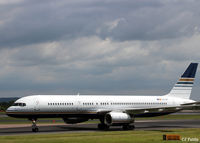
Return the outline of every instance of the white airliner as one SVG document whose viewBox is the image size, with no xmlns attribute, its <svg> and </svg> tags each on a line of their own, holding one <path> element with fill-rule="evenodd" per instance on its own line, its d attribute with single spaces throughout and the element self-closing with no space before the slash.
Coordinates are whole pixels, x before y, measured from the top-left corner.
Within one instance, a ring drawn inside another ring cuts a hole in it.
<svg viewBox="0 0 200 143">
<path fill-rule="evenodd" d="M 178 81 L 169 93 L 165 95 L 159 96 L 143 96 L 121 95 L 34 95 L 20 98 L 10 107 L 8 108 L 6 112 L 8 116 L 20 118 L 26 118 L 32 121 L 32 131 L 37 133 L 38 128 L 35 121 L 39 118 L 59 117 L 63 119 L 65 123 L 69 124 L 73 124 L 82 122 L 86 121 L 90 119 L 99 119 L 101 123 L 97 125 L 99 129 L 107 129 L 111 126 L 122 126 L 124 130 L 133 129 L 134 127 L 134 117 L 148 117 L 164 115 L 176 112 L 185 109 L 189 109 L 193 107 L 199 106 L 200 102 L 189 99 L 191 94 L 192 89 L 196 71 L 197 69 L 198 63 L 191 63 Z"/>
</svg>

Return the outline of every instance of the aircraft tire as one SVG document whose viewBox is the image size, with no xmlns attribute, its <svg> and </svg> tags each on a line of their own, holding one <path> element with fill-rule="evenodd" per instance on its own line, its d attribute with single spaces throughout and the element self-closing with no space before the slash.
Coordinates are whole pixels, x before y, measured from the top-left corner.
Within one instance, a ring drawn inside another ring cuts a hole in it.
<svg viewBox="0 0 200 143">
<path fill-rule="evenodd" d="M 108 130 L 109 128 L 109 126 L 105 124 L 98 124 L 98 129 L 101 130 Z"/>
</svg>

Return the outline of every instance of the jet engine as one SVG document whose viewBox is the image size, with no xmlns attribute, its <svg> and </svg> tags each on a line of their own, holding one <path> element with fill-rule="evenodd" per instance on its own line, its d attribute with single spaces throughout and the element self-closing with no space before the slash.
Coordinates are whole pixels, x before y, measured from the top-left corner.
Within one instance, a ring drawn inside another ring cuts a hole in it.
<svg viewBox="0 0 200 143">
<path fill-rule="evenodd" d="M 111 124 L 111 126 L 115 126 L 116 124 L 116 126 L 121 125 L 130 124 L 134 122 L 134 118 L 129 115 L 130 114 L 119 112 L 110 112 L 106 114 L 105 117 L 105 123 L 110 126 Z"/>
<path fill-rule="evenodd" d="M 74 124 L 84 122 L 90 120 L 88 118 L 84 118 L 74 117 L 64 117 L 63 120 L 66 124 Z"/>
</svg>

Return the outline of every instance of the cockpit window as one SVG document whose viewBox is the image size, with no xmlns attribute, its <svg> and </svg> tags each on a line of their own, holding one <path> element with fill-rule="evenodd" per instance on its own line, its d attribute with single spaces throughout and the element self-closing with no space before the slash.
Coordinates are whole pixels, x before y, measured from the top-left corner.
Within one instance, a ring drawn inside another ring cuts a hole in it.
<svg viewBox="0 0 200 143">
<path fill-rule="evenodd" d="M 13 106 L 26 106 L 26 103 L 14 103 Z"/>
</svg>

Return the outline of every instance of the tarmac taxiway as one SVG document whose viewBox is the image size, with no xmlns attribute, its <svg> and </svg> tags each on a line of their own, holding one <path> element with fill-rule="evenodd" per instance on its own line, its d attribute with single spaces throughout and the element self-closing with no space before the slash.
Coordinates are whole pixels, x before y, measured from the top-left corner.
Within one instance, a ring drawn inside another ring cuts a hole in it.
<svg viewBox="0 0 200 143">
<path fill-rule="evenodd" d="M 92 123 L 90 124 L 87 123 L 87 124 L 84 123 L 71 125 L 65 124 L 55 124 L 51 123 L 53 124 L 38 124 L 39 130 L 39 132 L 35 133 L 32 132 L 31 129 L 31 124 L 24 124 L 14 125 L 10 124 L 6 126 L 7 125 L 0 125 L 0 135 L 12 135 L 29 134 L 39 134 L 54 133 L 58 133 L 65 132 L 63 133 L 72 132 L 95 132 L 99 131 L 97 128 L 97 124 Z M 135 130 L 165 130 L 181 128 L 200 128 L 200 120 L 141 120 L 135 122 Z M 119 126 L 113 127 L 111 126 L 109 130 L 112 131 L 122 131 L 122 128 Z"/>
</svg>

